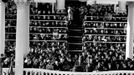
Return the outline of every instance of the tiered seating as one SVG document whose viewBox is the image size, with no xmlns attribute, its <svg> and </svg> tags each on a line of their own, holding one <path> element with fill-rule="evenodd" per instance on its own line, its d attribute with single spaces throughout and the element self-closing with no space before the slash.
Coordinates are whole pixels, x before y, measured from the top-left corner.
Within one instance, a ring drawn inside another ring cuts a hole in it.
<svg viewBox="0 0 134 75">
<path fill-rule="evenodd" d="M 50 15 L 54 14 L 52 15 L 60 14 L 58 15 L 62 14 L 66 14 L 67 13 L 63 10 L 64 11 L 60 10 L 57 10 L 57 12 L 54 8 L 52 11 L 52 4 L 50 3 L 38 3 L 32 2 L 31 4 L 32 8 L 30 8 L 30 14 L 33 15 Z"/>
<path fill-rule="evenodd" d="M 11 58 L 15 56 L 15 46 L 16 32 L 16 12 L 17 12 L 15 4 L 13 1 L 9 1 L 9 3 L 6 3 L 5 14 L 6 14 L 5 17 L 6 21 L 5 19 L 5 32 L 6 30 L 5 34 L 6 32 L 5 36 L 6 40 L 5 45 L 5 53 L 6 54 L 2 55 L 3 61 L 2 59 L 3 63 L 3 67 L 9 67 L 10 65 Z"/>
<path fill-rule="evenodd" d="M 30 8 L 30 34 L 29 32 L 30 38 L 30 49 L 34 49 L 34 51 L 42 50 L 47 52 L 47 51 L 51 50 L 55 51 L 59 50 L 66 51 L 67 49 L 67 30 L 68 30 L 67 26 L 67 22 L 63 20 L 66 14 L 63 10 L 63 12 L 60 11 L 56 12 L 56 11 L 52 13 L 51 4 L 45 3 L 47 4 L 39 3 L 31 3 Z M 15 48 L 16 30 L 16 8 L 15 3 L 11 1 L 12 2 L 7 3 L 6 6 L 6 49 L 5 54 L 3 56 L 3 67 L 9 67 L 11 59 L 11 58 L 15 56 Z M 37 6 L 34 5 L 37 4 Z"/>
<path fill-rule="evenodd" d="M 25 57 L 24 66 L 26 68 L 35 68 L 52 69 L 58 70 L 60 69 L 65 70 L 67 69 L 63 69 L 63 63 L 66 58 L 65 56 L 67 56 L 67 32 L 68 30 L 67 23 L 64 19 L 65 17 L 65 13 L 63 12 L 54 12 L 54 14 L 51 10 L 51 4 L 37 3 L 39 4 L 34 3 L 30 5 L 30 50 L 29 54 Z M 62 67 L 53 67 L 52 65 L 58 66 L 59 62 L 60 63 Z M 43 8 L 41 7 L 47 7 L 47 9 Z"/>
<path fill-rule="evenodd" d="M 82 40 L 83 44 L 83 49 L 82 53 L 78 54 L 72 53 L 72 55 L 68 52 L 67 48 L 68 44 L 67 39 L 68 38 L 67 33 L 68 29 L 67 25 L 67 21 L 64 20 L 65 16 L 65 12 L 60 11 L 56 12 L 52 12 L 51 7 L 52 9 L 51 4 L 37 3 L 31 3 L 30 8 L 30 34 L 29 32 L 30 38 L 30 51 L 26 57 L 24 59 L 24 68 L 32 68 L 47 69 L 52 70 L 69 71 L 90 72 L 95 71 L 99 71 L 120 70 L 134 70 L 134 61 L 133 59 L 129 59 L 125 60 L 126 39 L 126 35 L 127 29 L 126 31 L 127 22 L 126 24 L 127 18 L 126 19 L 127 13 L 114 13 L 113 9 L 113 5 L 96 5 L 84 7 L 82 7 L 81 12 L 83 8 L 87 9 L 89 9 L 83 13 L 85 14 L 81 13 L 80 14 L 81 19 L 79 20 L 83 22 L 82 17 L 86 14 L 83 24 L 84 34 Z M 15 56 L 15 44 L 16 22 L 16 8 L 15 6 L 11 6 L 10 3 L 6 6 L 6 37 L 6 49 L 5 53 L 2 58 L 2 62 L 3 67 L 8 67 L 11 62 L 11 58 Z M 78 30 L 75 31 L 78 32 Z"/>
<path fill-rule="evenodd" d="M 45 3 L 32 3 L 30 6 L 30 37 L 31 43 L 34 42 L 38 42 L 53 43 L 61 43 L 61 42 L 66 44 L 67 42 L 67 30 L 68 30 L 66 21 L 64 21 L 65 13 L 63 12 L 64 13 L 60 13 L 62 15 L 59 15 L 59 13 L 57 15 L 57 12 L 52 13 L 51 4 Z M 48 9 L 44 9 L 45 7 Z M 44 8 L 42 8 L 43 6 Z"/>
<path fill-rule="evenodd" d="M 87 15 L 85 16 L 85 20 L 83 24 L 84 28 L 83 43 L 84 43 L 83 50 L 83 56 L 81 57 L 85 57 L 81 60 L 87 59 L 88 60 L 84 61 L 82 61 L 82 65 L 85 62 L 87 63 L 87 71 L 100 70 L 98 71 L 113 70 L 118 69 L 118 70 L 122 69 L 126 69 L 126 66 L 120 64 L 125 64 L 125 58 L 126 40 L 126 34 L 127 18 L 127 14 L 121 13 L 114 13 L 113 6 L 114 5 L 94 5 L 92 6 L 88 6 L 89 9 Z M 117 64 L 116 66 L 112 65 L 116 63 Z"/>
</svg>

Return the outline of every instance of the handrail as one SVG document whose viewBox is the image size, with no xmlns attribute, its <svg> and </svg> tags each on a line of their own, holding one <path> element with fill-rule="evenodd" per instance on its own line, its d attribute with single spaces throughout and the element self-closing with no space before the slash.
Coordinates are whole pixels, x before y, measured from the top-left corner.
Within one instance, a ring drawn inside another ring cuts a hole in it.
<svg viewBox="0 0 134 75">
<path fill-rule="evenodd" d="M 24 70 L 25 74 L 23 75 L 45 75 L 43 74 L 48 75 L 134 75 L 134 71 L 132 70 L 123 70 L 109 71 L 100 71 L 86 72 L 76 72 L 62 71 L 58 71 L 50 70 L 40 69 L 28 68 L 24 68 Z M 3 71 L 3 75 L 8 75 L 8 74 L 7 71 L 8 73 L 8 68 L 4 68 Z"/>
</svg>

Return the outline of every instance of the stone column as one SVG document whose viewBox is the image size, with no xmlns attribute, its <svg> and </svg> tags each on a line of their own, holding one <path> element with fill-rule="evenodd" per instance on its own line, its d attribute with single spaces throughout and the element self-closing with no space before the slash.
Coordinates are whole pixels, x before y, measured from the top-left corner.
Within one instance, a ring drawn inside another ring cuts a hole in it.
<svg viewBox="0 0 134 75">
<path fill-rule="evenodd" d="M 4 54 L 5 48 L 5 4 L 0 0 L 0 58 L 2 53 L 3 54 Z"/>
<path fill-rule="evenodd" d="M 16 44 L 15 59 L 15 75 L 23 75 L 23 61 L 24 61 L 23 59 L 25 55 L 29 52 L 29 2 L 26 0 L 14 0 L 17 6 L 17 23 L 16 27 L 17 25 L 16 30 Z"/>
<path fill-rule="evenodd" d="M 118 3 L 119 5 L 120 13 L 122 13 L 126 12 L 126 3 L 128 2 L 124 1 L 119 1 Z"/>
<path fill-rule="evenodd" d="M 57 9 L 60 10 L 64 10 L 65 8 L 65 0 L 57 0 Z"/>
<path fill-rule="evenodd" d="M 5 48 L 5 4 L 0 0 L 0 75 L 2 75 L 2 67 L 1 58 L 1 54 L 4 54 Z"/>
<path fill-rule="evenodd" d="M 127 32 L 126 46 L 126 59 L 129 58 L 133 58 L 133 43 L 134 29 L 134 2 L 129 2 L 128 5 L 129 3 L 128 8 L 128 19 Z"/>
</svg>

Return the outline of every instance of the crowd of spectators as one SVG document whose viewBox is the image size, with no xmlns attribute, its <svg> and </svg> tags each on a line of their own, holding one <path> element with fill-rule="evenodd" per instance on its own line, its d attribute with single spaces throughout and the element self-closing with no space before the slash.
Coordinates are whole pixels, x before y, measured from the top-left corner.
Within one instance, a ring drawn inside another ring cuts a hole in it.
<svg viewBox="0 0 134 75">
<path fill-rule="evenodd" d="M 36 2 L 33 2 L 30 4 L 30 13 L 31 15 L 51 15 L 51 14 L 66 14 L 65 10 L 56 10 L 55 7 L 53 8 L 52 4 L 51 3 L 36 3 Z M 55 5 L 54 5 L 55 6 Z"/>
<path fill-rule="evenodd" d="M 83 41 L 92 41 L 105 42 L 126 42 L 126 36 L 110 36 L 96 35 L 87 35 L 83 37 Z"/>
<path fill-rule="evenodd" d="M 125 60 L 125 55 L 126 43 L 125 45 L 126 37 L 126 32 L 125 27 L 126 29 L 126 23 L 119 23 L 123 21 L 123 22 L 126 21 L 126 18 L 122 17 L 113 18 L 112 16 L 113 20 L 112 18 L 110 21 L 117 20 L 119 21 L 116 23 L 101 23 L 93 22 L 89 23 L 84 21 L 85 27 L 90 27 L 90 29 L 87 28 L 85 31 L 86 34 L 90 34 L 83 37 L 83 41 L 93 41 L 91 42 L 85 42 L 85 44 L 83 47 L 83 52 L 79 54 L 74 54 L 72 55 L 65 49 L 62 50 L 57 47 L 55 47 L 59 49 L 52 49 L 54 48 L 48 49 L 44 49 L 46 50 L 38 49 L 36 46 L 36 49 L 31 49 L 30 53 L 25 57 L 24 66 L 29 68 L 40 68 L 52 70 L 69 71 L 75 71 L 86 72 L 99 71 L 118 70 L 133 70 L 134 66 L 132 63 L 134 62 L 133 59 L 129 59 Z M 104 11 L 112 13 L 111 8 L 113 7 L 109 6 L 106 6 L 96 5 L 97 7 L 100 6 L 100 11 L 99 14 L 101 14 L 100 12 L 104 12 Z M 102 20 L 100 21 L 108 21 L 108 20 L 103 19 L 106 18 L 104 17 L 102 19 L 97 17 L 98 18 L 97 20 L 93 19 L 92 19 L 92 21 L 96 21 L 100 19 Z M 78 10 L 86 10 L 85 7 L 82 7 Z M 95 11 L 95 14 L 92 14 L 92 16 L 98 16 Z M 107 35 L 98 35 L 96 34 L 107 34 Z M 91 19 L 84 19 L 87 21 L 91 20 Z M 107 36 L 109 34 L 113 34 L 110 36 Z M 103 14 L 102 14 L 101 16 L 106 16 Z M 95 34 L 96 35 L 89 35 L 91 34 Z M 105 10 L 102 11 L 101 8 Z M 113 43 L 115 42 L 120 42 L 118 43 Z M 118 28 L 116 29 L 112 29 L 113 28 Z M 113 35 L 117 35 L 115 36 L 111 36 Z M 65 45 L 62 47 L 66 47 Z M 101 40 L 103 42 L 100 42 Z M 49 45 L 52 46 L 52 45 L 53 44 Z M 99 28 L 101 29 L 96 29 Z M 120 43 L 123 42 L 125 43 Z M 108 11 L 107 9 L 108 7 Z M 109 29 L 110 27 L 111 29 Z M 99 42 L 97 42 L 98 40 Z M 89 16 L 89 13 L 88 14 Z M 91 16 L 91 13 L 90 14 Z M 103 29 L 104 28 L 106 29 Z M 121 36 L 122 35 L 124 36 Z M 35 60 L 37 61 L 34 61 Z"/>
<path fill-rule="evenodd" d="M 4 68 L 10 67 L 10 64 L 12 60 L 10 59 L 14 58 L 15 54 L 15 45 L 16 47 L 15 41 L 11 40 L 13 41 L 7 41 L 7 39 L 15 39 L 15 34 L 9 34 L 11 33 L 15 33 L 16 31 L 16 26 L 15 28 L 16 24 L 16 20 L 15 22 L 16 17 L 16 13 L 17 13 L 15 2 L 14 4 L 13 0 L 9 0 L 9 3 L 5 3 L 5 8 L 6 6 L 5 11 L 5 15 L 6 13 L 5 17 L 6 21 L 5 19 L 5 40 L 6 38 L 5 43 L 5 54 L 1 54 L 2 62 L 3 69 Z M 13 60 L 13 67 L 15 63 L 15 60 Z"/>
<path fill-rule="evenodd" d="M 38 27 L 32 26 L 30 28 L 30 32 L 33 33 L 66 33 L 67 32 L 67 28 L 65 27 L 61 28 L 55 27 L 42 27 L 36 26 Z"/>
<path fill-rule="evenodd" d="M 30 24 L 30 40 L 45 40 L 43 41 L 31 41 L 30 44 L 30 51 L 26 57 L 24 59 L 24 67 L 27 68 L 38 68 L 54 70 L 70 70 L 70 67 L 67 66 L 70 64 L 68 64 L 70 57 L 70 56 L 67 50 L 67 42 L 65 41 L 59 41 L 62 40 L 67 40 L 67 30 L 68 32 L 67 26 L 66 17 L 62 12 L 62 15 L 59 15 L 59 11 L 58 13 L 56 12 L 53 13 L 52 10 L 43 10 L 42 6 L 44 6 L 44 4 L 37 4 L 37 7 L 31 6 L 31 13 L 32 15 L 30 17 L 31 21 Z M 51 5 L 47 4 L 47 8 L 51 7 Z M 35 15 L 41 15 L 39 16 L 33 16 Z M 40 9 L 35 9 L 38 7 Z"/>
<path fill-rule="evenodd" d="M 9 2 L 7 3 L 5 3 L 5 8 L 6 6 L 5 11 L 6 15 L 5 16 L 6 19 L 16 19 L 17 15 L 16 17 L 17 11 L 16 6 L 14 2 L 12 1 L 14 0 L 9 0 Z"/>
<path fill-rule="evenodd" d="M 93 21 L 104 21 L 117 22 L 122 22 L 127 21 L 127 17 L 115 17 L 111 14 L 107 14 L 109 15 L 104 16 L 106 17 L 102 16 L 89 16 L 84 19 L 86 20 L 90 21 L 88 20 Z"/>
<path fill-rule="evenodd" d="M 65 16 L 64 15 L 60 15 L 56 14 L 58 15 L 31 15 L 30 18 L 32 20 L 63 20 Z"/>
<path fill-rule="evenodd" d="M 113 35 L 126 35 L 126 30 L 124 29 L 101 29 L 94 28 L 90 29 L 86 29 L 84 30 L 85 34 L 100 34 Z"/>
<path fill-rule="evenodd" d="M 67 40 L 67 34 L 53 34 L 55 35 L 51 34 L 30 34 L 30 40 Z"/>
<path fill-rule="evenodd" d="M 88 16 L 98 16 L 99 17 L 99 16 L 105 16 L 105 17 L 109 15 L 112 15 L 114 17 L 116 16 L 116 17 L 127 17 L 127 8 L 126 8 L 126 12 L 118 12 L 118 11 L 116 11 L 119 6 L 117 5 L 115 9 L 114 4 L 113 5 L 111 4 L 108 5 L 108 4 L 104 5 L 103 4 L 93 4 L 93 5 L 89 5 L 87 7 L 88 10 L 87 10 L 87 14 Z M 127 7 L 127 6 L 126 7 Z"/>
<path fill-rule="evenodd" d="M 51 39 L 56 40 L 57 39 L 62 40 L 66 40 L 67 38 L 67 33 L 66 35 L 67 31 L 67 28 L 56 28 L 52 27 L 54 28 L 48 28 L 50 27 L 45 28 L 37 27 L 39 28 L 35 27 L 31 27 L 30 30 L 30 34 L 31 32 L 30 36 L 30 40 L 53 40 Z"/>
<path fill-rule="evenodd" d="M 16 45 L 14 41 L 6 41 L 5 44 L 5 54 L 1 54 L 2 62 L 2 67 L 5 68 L 10 67 L 10 64 L 12 60 L 10 59 L 14 59 L 15 53 L 15 45 Z M 15 60 L 13 60 L 13 68 L 15 65 Z"/>
<path fill-rule="evenodd" d="M 127 23 L 124 22 L 127 22 L 127 14 L 126 12 L 122 13 L 124 12 L 120 12 L 116 13 L 113 5 L 104 5 L 96 4 L 98 5 L 87 6 L 89 10 L 88 10 L 86 15 L 84 19 L 84 23 L 83 24 L 85 28 L 84 29 L 84 34 L 85 34 L 83 38 L 84 45 L 83 47 L 83 51 L 79 59 L 82 66 L 79 67 L 78 71 L 86 71 L 90 72 L 95 71 L 100 71 L 117 70 L 132 70 L 134 66 L 132 63 L 133 63 L 133 59 L 129 59 L 125 60 L 125 55 L 126 43 L 125 45 L 126 39 L 126 29 Z"/>
<path fill-rule="evenodd" d="M 64 21 L 66 17 L 65 14 L 65 13 L 59 11 L 54 13 L 50 10 L 51 8 L 51 4 L 45 3 L 47 4 L 42 4 L 38 3 L 36 8 L 35 8 L 31 5 L 33 5 L 31 2 L 30 13 L 31 13 L 30 18 L 30 26 L 29 31 L 30 29 L 30 47 L 31 53 L 29 53 L 30 57 L 33 57 L 30 55 L 37 52 L 47 56 L 46 58 L 49 60 L 49 58 L 54 58 L 50 56 L 52 55 L 50 54 L 48 55 L 49 52 L 53 51 L 60 55 L 60 54 L 63 55 L 58 57 L 62 57 L 61 60 L 62 60 L 64 54 L 62 53 L 68 54 L 66 53 L 67 47 L 67 41 L 66 43 L 67 37 L 67 25 L 66 21 Z M 12 2 L 8 4 L 7 2 L 6 9 L 6 23 L 5 21 L 6 27 L 6 44 L 5 53 L 6 54 L 2 55 L 2 64 L 4 68 L 6 67 L 10 67 L 11 60 L 15 55 L 15 48 L 16 28 L 16 14 L 14 10 L 17 10 L 16 9 L 16 7 Z M 41 66 L 43 67 L 44 57 L 42 56 L 43 57 L 42 64 Z M 44 6 L 48 8 L 48 11 L 45 7 L 45 10 L 41 7 L 44 7 Z M 13 12 L 9 10 L 9 12 L 8 9 L 9 9 L 13 10 Z M 24 67 L 29 65 L 24 64 Z M 38 54 L 39 53 L 37 53 L 37 56 L 34 57 L 38 57 Z M 25 60 L 25 63 L 27 63 L 27 60 Z M 14 64 L 16 63 L 13 60 Z M 10 4 L 13 5 L 11 6 L 10 6 Z M 39 55 L 40 56 L 41 58 L 41 55 Z M 32 64 L 31 67 L 32 69 Z M 36 10 L 33 10 L 34 9 Z M 51 20 L 53 21 L 50 21 Z M 60 41 L 61 40 L 63 41 Z M 33 59 L 34 61 L 34 58 Z"/>
<path fill-rule="evenodd" d="M 85 22 L 82 24 L 86 27 L 95 28 L 126 28 L 127 27 L 127 23 L 119 22 L 99 22 L 95 21 L 97 22 Z M 90 21 L 90 20 L 89 19 L 89 21 Z M 126 22 L 126 21 L 125 20 L 125 22 Z"/>
<path fill-rule="evenodd" d="M 127 20 L 125 17 L 127 16 L 127 13 L 115 13 L 114 10 L 113 5 L 103 5 L 97 4 L 93 5 L 83 6 L 77 9 L 80 11 L 81 20 L 79 21 L 104 21 L 103 23 L 93 22 L 84 22 L 84 26 L 92 29 L 85 29 L 84 32 L 86 34 L 90 34 L 83 37 L 83 41 L 93 41 L 91 42 L 85 42 L 84 44 L 82 53 L 76 54 L 70 54 L 67 49 L 67 42 L 63 41 L 56 41 L 58 40 L 67 39 L 67 29 L 65 28 L 52 28 L 53 26 L 57 26 L 62 27 L 67 26 L 66 22 L 56 21 L 48 21 L 51 20 L 64 20 L 65 16 L 61 16 L 57 17 L 56 14 L 62 13 L 65 11 L 55 12 L 53 13 L 51 9 L 52 5 L 51 4 L 31 3 L 30 10 L 30 14 L 33 15 L 48 15 L 52 14 L 55 16 L 31 16 L 30 19 L 34 21 L 30 21 L 30 40 L 45 40 L 43 41 L 30 41 L 30 51 L 24 58 L 24 68 L 33 68 L 46 69 L 53 70 L 66 71 L 87 72 L 98 71 L 119 70 L 134 70 L 134 60 L 132 59 L 125 59 L 125 55 L 126 43 L 125 45 L 126 37 L 126 32 L 125 28 L 127 27 L 126 23 L 116 23 L 110 22 L 112 23 L 106 23 L 106 21 L 114 21 L 123 22 Z M 10 66 L 11 60 L 15 55 L 15 42 L 13 41 L 6 41 L 5 55 L 2 55 L 2 64 L 4 68 Z M 10 27 L 11 25 L 15 26 L 15 22 L 10 21 L 6 21 L 6 26 L 9 26 L 6 28 L 6 32 L 15 32 L 15 28 Z M 11 34 L 7 34 L 6 37 L 8 39 L 15 38 L 15 35 Z M 12 9 L 10 9 L 15 11 L 8 11 L 7 14 L 11 13 L 12 14 L 16 13 L 15 7 L 12 7 Z M 10 19 L 15 19 L 15 17 L 8 16 L 5 18 Z M 88 17 L 84 19 L 85 14 L 86 15 L 91 16 L 96 16 L 94 17 Z M 35 21 L 33 20 L 49 20 L 47 21 Z M 106 35 L 99 35 L 97 34 L 108 34 Z M 111 36 L 115 34 L 117 36 Z M 47 40 L 53 40 L 51 41 L 45 41 Z M 114 28 L 112 29 L 107 29 L 109 28 Z M 96 34 L 94 35 L 89 35 L 91 34 Z M 100 17 L 100 16 L 104 16 L 105 17 Z M 110 36 L 107 35 L 113 34 Z M 119 43 L 114 43 L 114 42 L 118 42 Z M 43 7 L 45 6 L 46 8 Z M 101 29 L 96 29 L 99 28 Z M 118 29 L 113 29 L 116 28 Z"/>
<path fill-rule="evenodd" d="M 36 26 L 49 27 L 66 27 L 67 26 L 67 22 L 63 21 L 31 21 L 30 24 L 30 26 Z M 50 20 L 51 20 L 51 19 L 50 18 Z"/>
</svg>

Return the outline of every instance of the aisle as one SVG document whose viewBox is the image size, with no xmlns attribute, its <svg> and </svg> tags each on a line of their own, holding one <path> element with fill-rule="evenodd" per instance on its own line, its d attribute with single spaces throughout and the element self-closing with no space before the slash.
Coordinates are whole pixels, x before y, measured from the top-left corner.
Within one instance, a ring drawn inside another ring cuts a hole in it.
<svg viewBox="0 0 134 75">
<path fill-rule="evenodd" d="M 69 51 L 72 52 L 81 52 L 82 51 L 82 47 L 83 43 L 82 45 L 82 39 L 83 31 L 82 24 L 79 17 L 79 13 L 76 11 L 77 12 L 76 14 L 75 12 L 74 19 L 71 25 L 68 26 L 68 30 L 69 28 L 68 32 L 69 30 L 68 34 L 69 38 L 68 36 L 68 41 Z"/>
</svg>

